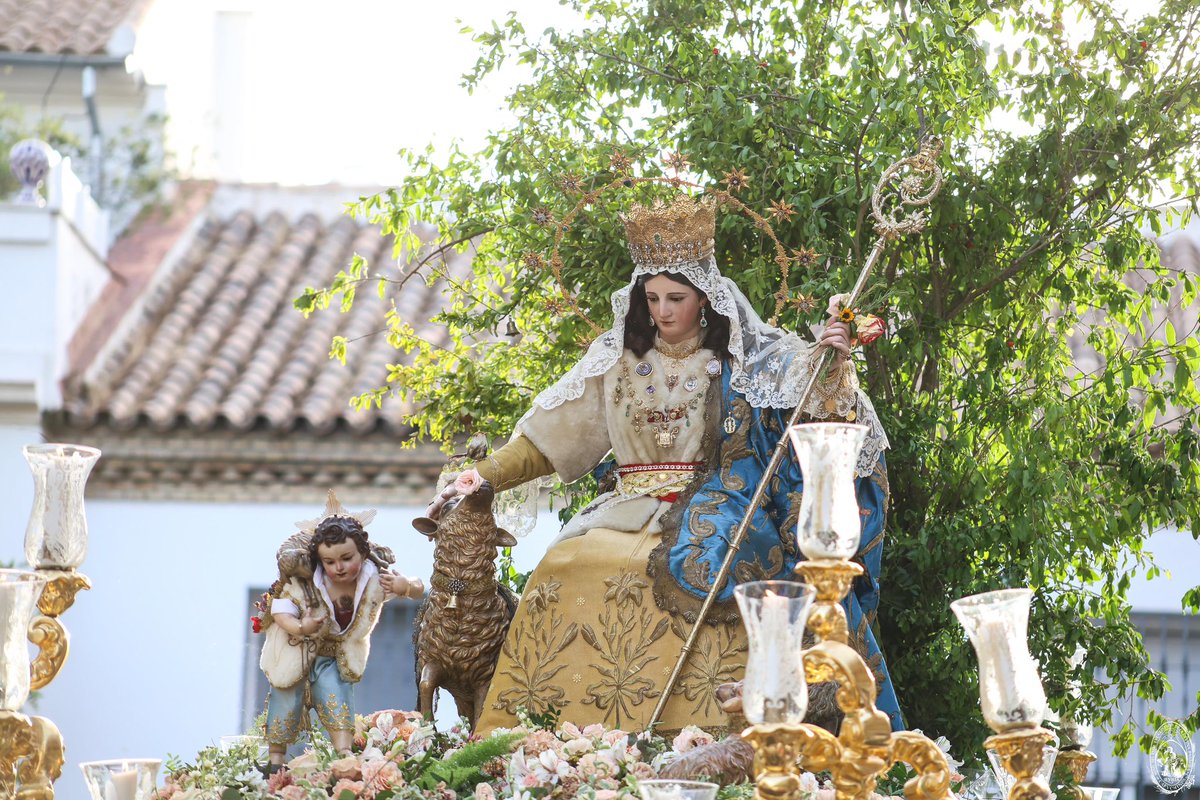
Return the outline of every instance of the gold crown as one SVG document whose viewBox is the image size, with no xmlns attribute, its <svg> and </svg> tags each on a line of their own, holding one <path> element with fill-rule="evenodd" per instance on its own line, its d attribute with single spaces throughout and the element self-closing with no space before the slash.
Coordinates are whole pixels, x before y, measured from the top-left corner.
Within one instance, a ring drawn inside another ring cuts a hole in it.
<svg viewBox="0 0 1200 800">
<path fill-rule="evenodd" d="M 686 195 L 681 195 L 669 204 L 658 202 L 651 208 L 635 203 L 628 214 L 621 214 L 620 218 L 625 227 L 631 255 L 636 265 L 661 267 L 699 260 L 713 253 L 714 247 L 716 205 L 712 196 L 704 196 L 698 202 Z"/>
</svg>

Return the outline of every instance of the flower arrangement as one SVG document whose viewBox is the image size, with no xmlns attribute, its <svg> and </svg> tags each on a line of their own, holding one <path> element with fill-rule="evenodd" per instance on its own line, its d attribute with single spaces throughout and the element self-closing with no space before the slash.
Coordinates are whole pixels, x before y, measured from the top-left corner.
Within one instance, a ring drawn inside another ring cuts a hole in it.
<svg viewBox="0 0 1200 800">
<path fill-rule="evenodd" d="M 521 727 L 497 731 L 487 738 L 471 738 L 464 720 L 444 733 L 414 712 L 383 710 L 358 719 L 351 754 L 337 753 L 323 737 L 313 732 L 309 749 L 273 774 L 257 761 L 257 748 L 239 745 L 224 753 L 212 746 L 201 751 L 193 765 L 170 760 L 164 785 L 157 792 L 157 800 L 418 800 L 634 800 L 639 780 L 658 777 L 660 770 L 678 756 L 714 741 L 712 735 L 692 725 L 685 728 L 670 741 L 652 733 L 636 734 L 595 724 L 580 728 L 568 722 L 557 727 L 557 715 L 520 715 Z M 806 772 L 801 778 L 809 800 L 833 800 L 833 786 Z M 747 800 L 754 795 L 752 783 L 722 787 L 719 800 Z"/>
</svg>

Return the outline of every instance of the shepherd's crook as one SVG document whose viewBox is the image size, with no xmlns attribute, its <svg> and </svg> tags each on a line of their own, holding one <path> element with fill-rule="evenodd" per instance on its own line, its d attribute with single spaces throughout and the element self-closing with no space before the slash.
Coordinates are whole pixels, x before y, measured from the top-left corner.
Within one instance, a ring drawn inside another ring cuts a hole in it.
<svg viewBox="0 0 1200 800">
<path fill-rule="evenodd" d="M 927 223 L 927 206 L 941 189 L 943 175 L 936 162 L 942 150 L 942 141 L 936 137 L 929 137 L 922 141 L 918 153 L 894 163 L 885 170 L 871 197 L 877 238 L 851 292 L 842 305 L 853 309 L 887 243 L 905 235 L 922 231 Z M 748 533 L 754 512 L 762 502 L 770 481 L 781 463 L 787 448 L 787 428 L 778 442 L 742 518 L 731 539 L 727 553 L 715 577 L 685 644 L 660 696 L 647 728 L 658 722 L 718 593 L 728 578 L 733 559 Z M 799 423 L 801 415 L 832 357 L 832 351 L 824 349 L 789 421 L 789 427 Z M 910 174 L 899 177 L 906 167 Z M 892 191 L 885 197 L 885 188 Z M 889 208 L 883 207 L 886 198 Z"/>
</svg>

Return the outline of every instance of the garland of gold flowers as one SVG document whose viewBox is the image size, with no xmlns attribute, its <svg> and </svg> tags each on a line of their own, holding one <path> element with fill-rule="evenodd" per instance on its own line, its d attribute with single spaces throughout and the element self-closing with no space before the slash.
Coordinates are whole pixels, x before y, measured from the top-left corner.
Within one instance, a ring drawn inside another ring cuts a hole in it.
<svg viewBox="0 0 1200 800">
<path fill-rule="evenodd" d="M 561 241 L 576 217 L 606 191 L 617 188 L 630 188 L 643 184 L 662 184 L 677 188 L 686 187 L 703 191 L 716 197 L 724 205 L 732 206 L 750 218 L 758 229 L 763 231 L 771 241 L 775 252 L 774 260 L 781 269 L 781 284 L 774 296 L 776 301 L 774 311 L 768 322 L 774 326 L 787 301 L 792 263 L 809 267 L 820 255 L 808 248 L 801 248 L 788 255 L 767 218 L 745 204 L 733 194 L 749 185 L 749 178 L 739 168 L 728 171 L 720 183 L 726 184 L 727 190 L 710 187 L 676 176 L 634 176 L 628 173 L 632 165 L 627 156 L 619 151 L 611 156 L 611 165 L 618 177 L 600 187 L 584 191 L 578 203 L 557 221 L 547 208 L 540 208 L 533 211 L 534 222 L 546 226 L 555 225 L 554 249 L 549 264 L 553 276 L 562 297 L 570 307 L 597 335 L 604 331 L 586 315 L 562 278 Z M 767 214 L 778 220 L 786 220 L 794 214 L 794 207 L 785 201 L 773 201 Z M 569 175 L 559 181 L 566 192 L 580 192 L 579 179 Z M 678 171 L 689 163 L 680 153 L 672 153 L 666 162 Z M 527 266 L 538 268 L 545 265 L 541 254 L 529 253 L 524 259 Z M 804 310 L 811 310 L 816 302 L 802 294 L 795 302 Z"/>
</svg>

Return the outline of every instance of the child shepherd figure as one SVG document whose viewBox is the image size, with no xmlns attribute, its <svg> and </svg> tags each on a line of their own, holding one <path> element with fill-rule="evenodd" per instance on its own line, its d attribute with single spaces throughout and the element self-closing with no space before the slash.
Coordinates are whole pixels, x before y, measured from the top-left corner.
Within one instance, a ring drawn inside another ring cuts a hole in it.
<svg viewBox="0 0 1200 800">
<path fill-rule="evenodd" d="M 266 638 L 259 664 L 272 687 L 268 697 L 266 731 L 271 766 L 281 765 L 287 748 L 307 726 L 309 708 L 314 708 L 335 749 L 349 753 L 354 731 L 353 685 L 361 679 L 368 657 L 370 635 L 378 621 L 383 603 L 392 596 L 419 598 L 425 591 L 421 581 L 390 572 L 394 557 L 388 548 L 370 544 L 364 527 L 376 516 L 374 510 L 351 515 L 339 504 L 331 490 L 324 517 L 296 524 L 302 531 L 286 540 L 278 555 L 280 579 L 273 588 L 263 621 Z"/>
</svg>

